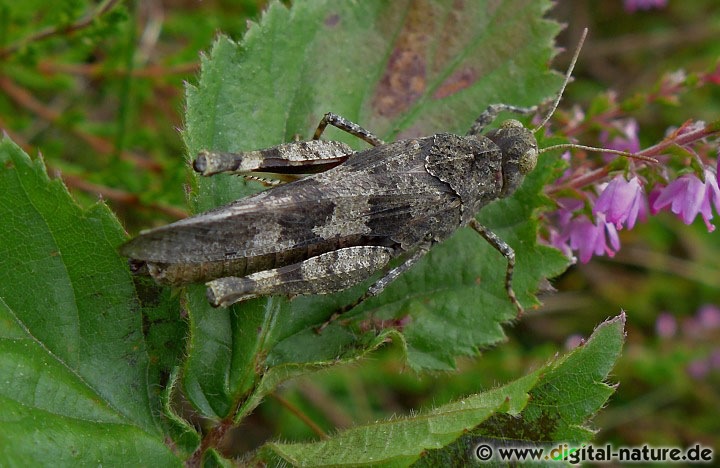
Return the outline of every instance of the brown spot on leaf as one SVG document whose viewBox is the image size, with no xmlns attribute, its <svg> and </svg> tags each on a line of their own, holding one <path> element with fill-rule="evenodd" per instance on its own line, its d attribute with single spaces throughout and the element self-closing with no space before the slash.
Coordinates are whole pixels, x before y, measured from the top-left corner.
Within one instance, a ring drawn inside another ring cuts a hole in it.
<svg viewBox="0 0 720 468">
<path fill-rule="evenodd" d="M 412 318 L 409 314 L 398 318 L 382 319 L 375 317 L 371 317 L 358 323 L 358 327 L 361 332 L 365 333 L 369 331 L 374 331 L 376 332 L 387 329 L 395 329 L 401 331 L 412 322 Z"/>
<path fill-rule="evenodd" d="M 325 19 L 324 24 L 328 27 L 335 27 L 340 21 L 340 15 L 338 14 L 331 14 Z"/>
<path fill-rule="evenodd" d="M 447 97 L 471 86 L 477 79 L 479 74 L 476 70 L 469 68 L 464 68 L 459 70 L 458 70 L 448 77 L 437 89 L 433 94 L 433 98 L 440 99 Z"/>
<path fill-rule="evenodd" d="M 399 132 L 396 136 L 396 140 L 411 139 L 420 138 L 428 135 L 428 130 L 418 125 L 413 125 Z"/>
<path fill-rule="evenodd" d="M 372 104 L 380 115 L 392 117 L 401 113 L 409 108 L 423 94 L 427 86 L 427 50 L 433 34 L 434 25 L 433 12 L 432 6 L 425 0 L 415 0 L 410 4 L 404 24 L 396 40 L 384 73 L 376 89 Z"/>
</svg>

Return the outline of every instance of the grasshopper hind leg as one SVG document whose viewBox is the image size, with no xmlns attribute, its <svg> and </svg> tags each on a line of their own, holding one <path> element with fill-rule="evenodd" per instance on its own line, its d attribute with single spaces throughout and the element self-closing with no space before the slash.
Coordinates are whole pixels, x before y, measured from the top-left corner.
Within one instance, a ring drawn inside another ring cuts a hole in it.
<svg viewBox="0 0 720 468">
<path fill-rule="evenodd" d="M 369 298 L 379 295 L 386 287 L 402 274 L 407 271 L 430 250 L 427 246 L 422 246 L 409 257 L 401 264 L 385 273 L 385 275 L 378 280 L 360 297 L 356 301 L 341 308 L 333 313 L 330 318 L 315 330 L 319 333 L 331 323 L 340 317 L 341 315 L 357 306 Z"/>
<path fill-rule="evenodd" d="M 354 246 L 327 252 L 294 264 L 254 273 L 244 277 L 227 277 L 207 282 L 207 291 L 209 302 L 214 306 L 226 307 L 236 302 L 261 296 L 272 295 L 328 294 L 346 289 L 366 279 L 387 264 L 394 255 L 394 250 L 388 247 L 374 246 Z"/>
</svg>

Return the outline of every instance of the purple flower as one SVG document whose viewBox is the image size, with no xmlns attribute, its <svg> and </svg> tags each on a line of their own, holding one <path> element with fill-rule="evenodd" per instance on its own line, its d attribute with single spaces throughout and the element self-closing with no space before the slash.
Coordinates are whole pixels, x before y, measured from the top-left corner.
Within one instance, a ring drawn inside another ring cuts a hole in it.
<svg viewBox="0 0 720 468">
<path fill-rule="evenodd" d="M 570 350 L 574 349 L 585 344 L 585 340 L 582 335 L 577 334 L 573 334 L 566 339 L 565 344 L 565 349 Z"/>
<path fill-rule="evenodd" d="M 634 153 L 640 151 L 640 144 L 638 136 L 638 125 L 635 119 L 630 119 L 632 118 L 615 121 L 613 126 L 619 131 L 621 135 L 609 140 L 609 132 L 603 131 L 600 136 L 603 147 L 616 150 Z M 615 154 L 605 153 L 604 155 L 606 160 L 609 161 L 617 157 Z"/>
<path fill-rule="evenodd" d="M 600 213 L 604 214 L 607 221 L 613 223 L 617 229 L 621 229 L 623 224 L 626 223 L 628 229 L 632 229 L 639 215 L 644 219 L 647 209 L 643 189 L 638 178 L 634 176 L 630 181 L 626 181 L 624 177 L 619 175 L 609 182 L 598 198 L 593 208 L 593 212 L 596 216 Z"/>
<path fill-rule="evenodd" d="M 655 215 L 662 209 L 655 208 L 655 203 L 659 197 L 662 191 L 665 187 L 659 184 L 654 186 L 648 195 L 648 202 L 650 210 L 650 214 Z"/>
<path fill-rule="evenodd" d="M 691 224 L 698 214 L 702 215 L 709 232 L 714 231 L 715 227 L 710 221 L 713 217 L 712 204 L 716 210 L 720 210 L 720 189 L 718 185 L 716 173 L 708 167 L 704 169 L 705 182 L 701 181 L 695 174 L 684 174 L 664 188 L 652 205 L 654 210 L 659 210 L 669 206 L 671 211 L 680 217 L 685 224 Z"/>
<path fill-rule="evenodd" d="M 710 363 L 713 369 L 718 370 L 720 370 L 720 348 L 716 347 L 711 353 L 710 358 Z"/>
<path fill-rule="evenodd" d="M 559 250 L 570 260 L 572 264 L 575 264 L 577 260 L 573 254 L 572 250 L 568 243 L 569 237 L 560 231 L 559 231 L 553 226 L 548 226 L 548 240 L 540 239 L 541 242 L 554 247 Z"/>
<path fill-rule="evenodd" d="M 555 183 L 559 185 L 564 181 L 568 179 L 572 174 L 573 170 L 570 164 L 571 154 L 568 150 L 561 155 L 560 159 L 567 163 L 567 167 L 561 177 L 559 177 Z"/>
<path fill-rule="evenodd" d="M 706 304 L 701 307 L 697 312 L 697 319 L 699 323 L 704 329 L 708 330 L 712 330 L 720 328 L 720 308 L 714 305 L 710 304 Z"/>
<path fill-rule="evenodd" d="M 708 359 L 697 359 L 690 362 L 686 369 L 691 378 L 698 380 L 702 380 L 707 376 L 710 371 L 710 363 Z"/>
<path fill-rule="evenodd" d="M 716 211 L 720 211 L 720 188 L 719 188 L 716 174 L 707 168 L 704 170 L 705 182 L 705 192 L 700 209 L 700 213 L 702 216 L 709 232 L 712 232 L 715 228 L 715 226 L 709 222 L 713 217 L 711 204 L 714 204 Z"/>
<path fill-rule="evenodd" d="M 657 335 L 662 338 L 670 338 L 676 334 L 677 330 L 677 322 L 675 318 L 672 314 L 665 312 L 658 314 L 655 326 Z"/>
<path fill-rule="evenodd" d="M 589 261 L 593 254 L 600 256 L 606 254 L 611 257 L 619 250 L 620 246 L 619 240 L 615 226 L 611 223 L 607 222 L 603 213 L 596 214 L 596 222 L 592 223 L 585 215 L 581 216 L 572 221 L 569 227 L 570 231 L 569 239 L 571 248 L 579 251 L 581 262 L 586 263 Z"/>
<path fill-rule="evenodd" d="M 663 8 L 667 6 L 667 0 L 624 0 L 624 9 L 628 12 L 632 13 L 638 10 L 647 10 L 655 8 L 659 9 Z"/>
<path fill-rule="evenodd" d="M 654 204 L 654 209 L 661 209 L 670 206 L 671 211 L 681 217 L 685 224 L 690 224 L 699 212 L 704 193 L 704 187 L 699 178 L 693 174 L 684 174 L 664 188 L 657 199 Z"/>
<path fill-rule="evenodd" d="M 548 214 L 547 233 L 546 235 L 547 239 L 542 241 L 551 245 L 559 250 L 575 264 L 576 259 L 568 242 L 570 238 L 570 228 L 572 220 L 575 215 L 575 211 L 581 209 L 584 205 L 583 201 L 575 198 L 560 198 L 556 200 L 558 207 L 555 211 Z"/>
</svg>

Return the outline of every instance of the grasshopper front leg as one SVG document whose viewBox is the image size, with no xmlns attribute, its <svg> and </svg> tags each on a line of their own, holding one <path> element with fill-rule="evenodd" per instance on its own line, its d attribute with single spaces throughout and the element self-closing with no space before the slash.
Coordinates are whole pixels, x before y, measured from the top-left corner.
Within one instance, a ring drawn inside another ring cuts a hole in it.
<svg viewBox="0 0 720 468">
<path fill-rule="evenodd" d="M 481 113 L 472 125 L 470 129 L 467 133 L 467 135 L 480 135 L 488 125 L 494 121 L 500 112 L 504 112 L 504 111 L 516 113 L 522 115 L 527 115 L 535 113 L 537 110 L 537 106 L 529 107 L 521 107 L 505 104 L 492 104 L 487 107 L 485 111 Z"/>
<path fill-rule="evenodd" d="M 512 287 L 512 282 L 515 264 L 515 252 L 507 243 L 494 233 L 474 219 L 470 220 L 470 226 L 477 232 L 492 246 L 497 250 L 506 258 L 507 262 L 505 285 L 506 292 L 509 299 L 516 308 L 518 312 L 518 318 L 524 311 L 522 306 L 517 299 L 514 291 Z"/>
</svg>

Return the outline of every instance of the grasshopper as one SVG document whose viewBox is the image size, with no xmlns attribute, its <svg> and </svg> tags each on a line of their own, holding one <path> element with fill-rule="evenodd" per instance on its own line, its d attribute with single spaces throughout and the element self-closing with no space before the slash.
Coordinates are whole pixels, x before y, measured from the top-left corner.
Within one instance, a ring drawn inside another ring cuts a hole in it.
<svg viewBox="0 0 720 468">
<path fill-rule="evenodd" d="M 446 239 L 459 228 L 469 225 L 507 259 L 505 286 L 508 298 L 520 313 L 523 309 L 511 287 L 516 255 L 510 246 L 474 218 L 486 204 L 511 195 L 535 166 L 539 153 L 565 145 L 539 150 L 534 134 L 552 115 L 569 80 L 584 38 L 583 34 L 554 105 L 542 123 L 532 131 L 513 118 L 505 121 L 496 129 L 483 132 L 502 110 L 527 115 L 538 110 L 502 104 L 491 105 L 476 119 L 465 136 L 446 133 L 387 143 L 358 125 L 330 112 L 323 117 L 311 140 L 286 143 L 267 149 L 238 153 L 201 152 L 192 165 L 199 174 L 270 172 L 281 174 L 315 173 L 212 210 L 156 229 L 148 230 L 120 247 L 121 254 L 129 257 L 133 271 L 149 273 L 158 283 L 174 285 L 205 282 L 210 304 L 224 307 L 243 300 L 266 295 L 324 294 L 340 291 L 364 281 L 397 257 L 404 259 L 400 265 L 385 272 L 355 304 L 368 297 L 376 295 L 401 274 L 411 268 L 435 244 Z M 356 152 L 343 143 L 319 139 L 328 124 L 339 128 L 373 145 L 367 150 Z"/>
</svg>

